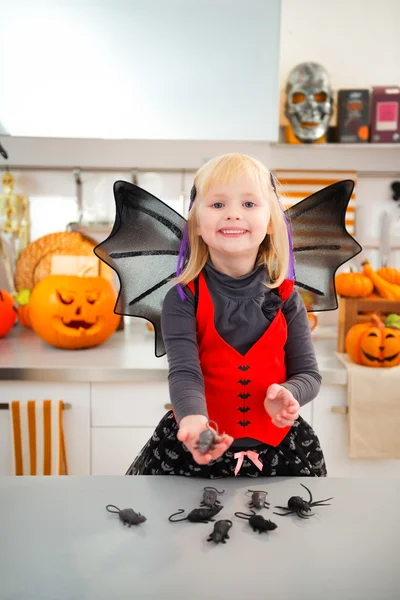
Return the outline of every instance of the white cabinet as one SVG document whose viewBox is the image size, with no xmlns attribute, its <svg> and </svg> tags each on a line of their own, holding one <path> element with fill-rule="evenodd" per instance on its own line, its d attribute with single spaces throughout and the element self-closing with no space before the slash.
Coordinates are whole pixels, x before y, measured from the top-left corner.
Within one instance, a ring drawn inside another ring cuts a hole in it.
<svg viewBox="0 0 400 600">
<path fill-rule="evenodd" d="M 323 385 L 320 394 L 313 404 L 313 426 L 321 444 L 325 457 L 329 477 L 400 477 L 400 460 L 359 460 L 348 458 L 348 419 L 347 414 L 332 413 L 331 407 L 336 406 L 346 407 L 347 403 L 347 387 L 343 385 Z"/>
<path fill-rule="evenodd" d="M 302 418 L 309 424 L 313 427 L 313 402 L 309 402 L 304 406 L 300 409 L 299 413 Z"/>
<path fill-rule="evenodd" d="M 153 433 L 154 429 L 169 407 L 168 381 L 154 382 L 149 374 L 149 381 L 116 383 L 105 382 L 87 383 L 65 383 L 14 381 L 0 381 L 0 403 L 8 403 L 13 400 L 48 399 L 61 400 L 72 405 L 71 410 L 64 410 L 63 417 L 69 474 L 74 475 L 123 475 Z M 348 458 L 348 423 L 346 414 L 338 414 L 331 411 L 332 406 L 347 406 L 346 385 L 323 384 L 317 398 L 301 409 L 300 414 L 314 429 L 320 440 L 327 462 L 328 477 L 400 477 L 400 460 L 356 460 Z M 10 412 L 3 409 L 0 413 L 0 475 L 12 475 L 12 456 L 10 426 Z"/>
<path fill-rule="evenodd" d="M 169 393 L 167 381 L 163 382 L 155 382 L 150 381 L 139 383 L 91 383 L 91 444 L 92 460 L 91 471 L 92 475 L 123 475 L 153 433 L 154 429 L 169 407 Z M 301 409 L 300 413 L 306 421 L 312 424 L 312 402 Z"/>
<path fill-rule="evenodd" d="M 0 476 L 8 475 L 12 475 L 12 458 L 11 435 L 10 415 L 8 410 L 0 410 Z M 0 381 L 0 400 L 2 403 L 6 400 L 3 394 L 3 385 Z"/>
<path fill-rule="evenodd" d="M 131 464 L 147 441 L 153 435 L 154 427 L 96 427 L 92 429 L 92 466 L 91 471 L 92 475 L 124 475 Z"/>
<path fill-rule="evenodd" d="M 91 421 L 92 427 L 106 426 L 111 427 L 151 427 L 156 425 L 168 409 L 170 400 L 167 382 L 152 382 L 150 378 L 147 382 L 117 383 L 91 383 Z"/>
<path fill-rule="evenodd" d="M 91 471 L 92 475 L 123 475 L 146 442 L 151 436 L 156 426 L 170 407 L 168 382 L 154 382 L 150 380 L 142 383 L 91 383 L 92 465 Z"/>
<path fill-rule="evenodd" d="M 9 403 L 15 400 L 21 401 L 50 399 L 55 400 L 60 400 L 71 405 L 71 410 L 63 410 L 63 423 L 69 475 L 90 475 L 90 383 L 31 382 L 25 381 L 0 381 L 0 403 Z M 12 475 L 13 471 L 12 458 L 10 414 L 9 410 L 1 410 L 0 415 L 0 475 Z"/>
</svg>

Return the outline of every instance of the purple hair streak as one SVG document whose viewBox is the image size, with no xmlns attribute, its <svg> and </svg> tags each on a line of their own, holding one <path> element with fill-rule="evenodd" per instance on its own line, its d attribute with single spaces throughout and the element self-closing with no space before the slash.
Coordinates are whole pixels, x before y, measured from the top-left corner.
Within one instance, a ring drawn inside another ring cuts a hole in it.
<svg viewBox="0 0 400 600">
<path fill-rule="evenodd" d="M 180 246 L 177 265 L 176 276 L 179 277 L 182 273 L 185 267 L 190 254 L 189 238 L 188 233 L 188 222 L 187 222 L 184 229 L 182 239 Z M 191 209 L 196 196 L 196 189 L 193 184 L 190 195 L 189 213 Z M 181 300 L 185 300 L 186 296 L 180 283 L 177 286 L 178 293 Z"/>
</svg>

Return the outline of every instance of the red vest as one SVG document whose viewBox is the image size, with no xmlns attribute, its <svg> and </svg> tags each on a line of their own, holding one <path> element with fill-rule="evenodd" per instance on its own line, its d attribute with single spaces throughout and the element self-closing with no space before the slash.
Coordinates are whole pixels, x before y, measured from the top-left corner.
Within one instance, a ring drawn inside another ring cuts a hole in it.
<svg viewBox="0 0 400 600">
<path fill-rule="evenodd" d="M 249 437 L 276 447 L 288 433 L 291 427 L 277 428 L 263 407 L 267 388 L 274 383 L 282 384 L 286 379 L 286 372 L 284 347 L 287 337 L 287 323 L 280 308 L 275 317 L 265 332 L 243 356 L 221 338 L 215 328 L 213 302 L 202 272 L 199 276 L 197 313 L 197 333 L 200 362 L 205 384 L 205 394 L 209 419 L 215 421 L 220 433 L 224 432 L 235 438 Z M 293 291 L 294 282 L 286 279 L 277 290 L 284 302 Z M 194 286 L 192 281 L 188 286 L 194 294 Z"/>
</svg>

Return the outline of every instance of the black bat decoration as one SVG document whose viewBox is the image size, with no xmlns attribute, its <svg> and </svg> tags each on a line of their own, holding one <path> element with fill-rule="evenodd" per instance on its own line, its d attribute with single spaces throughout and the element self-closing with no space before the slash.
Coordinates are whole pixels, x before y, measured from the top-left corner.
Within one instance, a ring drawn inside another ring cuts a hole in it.
<svg viewBox="0 0 400 600">
<path fill-rule="evenodd" d="M 295 286 L 304 297 L 304 292 L 308 292 L 307 299 L 311 303 L 307 307 L 309 312 L 333 310 L 338 307 L 335 284 L 335 273 L 340 266 L 361 252 L 363 247 L 347 232 L 345 224 L 346 211 L 355 183 L 351 180 L 344 180 L 333 184 L 318 191 L 285 211 L 287 217 L 291 225 L 295 263 Z"/>
<path fill-rule="evenodd" d="M 114 312 L 118 314 L 143 318 L 151 322 L 155 331 L 155 353 L 158 358 L 166 354 L 161 329 L 161 311 L 164 298 L 169 289 L 173 287 L 180 245 L 186 220 L 164 202 L 138 186 L 124 181 L 117 181 L 114 185 L 114 194 L 116 205 L 116 214 L 113 229 L 108 237 L 94 248 L 94 253 L 118 274 L 120 288 Z M 361 252 L 362 248 L 345 229 L 345 215 L 354 185 L 352 179 L 331 184 L 284 211 L 291 226 L 295 264 L 295 286 L 305 299 L 308 312 L 334 310 L 338 307 L 334 278 L 336 270 L 343 264 Z"/>
</svg>

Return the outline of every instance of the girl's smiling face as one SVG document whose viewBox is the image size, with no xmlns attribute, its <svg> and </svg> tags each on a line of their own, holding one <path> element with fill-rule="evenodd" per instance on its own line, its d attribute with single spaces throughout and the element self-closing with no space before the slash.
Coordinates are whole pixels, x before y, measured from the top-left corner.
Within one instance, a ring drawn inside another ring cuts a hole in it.
<svg viewBox="0 0 400 600">
<path fill-rule="evenodd" d="M 240 176 L 230 182 L 222 184 L 212 184 L 204 197 L 200 198 L 196 207 L 197 219 L 197 232 L 208 246 L 211 258 L 215 256 L 256 258 L 259 248 L 267 233 L 270 233 L 270 210 L 267 200 L 261 197 L 259 187 L 249 178 L 245 176 Z"/>
</svg>

